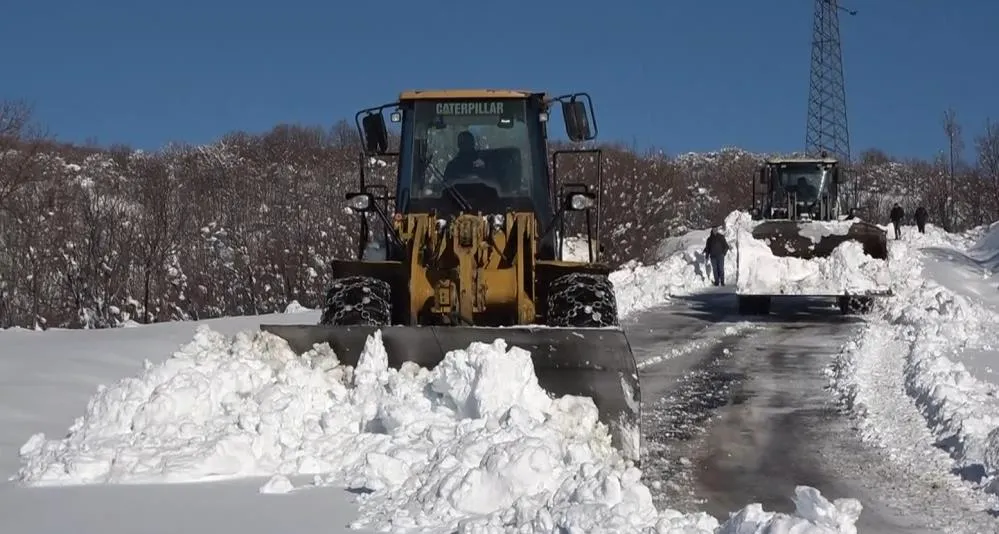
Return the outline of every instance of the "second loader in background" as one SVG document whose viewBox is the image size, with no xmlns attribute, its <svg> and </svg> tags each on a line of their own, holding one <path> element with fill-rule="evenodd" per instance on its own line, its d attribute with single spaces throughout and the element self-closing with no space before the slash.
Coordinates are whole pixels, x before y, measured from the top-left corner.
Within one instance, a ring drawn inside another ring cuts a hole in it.
<svg viewBox="0 0 999 534">
<path fill-rule="evenodd" d="M 754 205 L 751 211 L 754 221 L 750 238 L 766 243 L 769 253 L 778 258 L 798 258 L 804 260 L 830 257 L 837 248 L 848 242 L 860 243 L 864 255 L 880 262 L 888 262 L 887 233 L 875 224 L 858 219 L 854 209 L 844 210 L 840 189 L 841 182 L 839 160 L 823 156 L 816 158 L 777 158 L 768 160 L 761 166 L 758 179 L 753 182 Z M 835 298 L 842 313 L 869 310 L 873 297 L 891 294 L 886 283 L 846 284 L 842 287 L 784 293 L 762 289 L 748 289 L 744 280 L 754 266 L 748 257 L 751 243 L 739 243 L 739 266 L 737 270 L 737 293 L 739 312 L 746 314 L 765 314 L 769 312 L 771 299 L 776 296 L 795 295 Z M 758 275 L 778 279 L 785 273 L 767 272 Z M 865 277 L 870 273 L 860 272 L 858 277 Z M 769 287 L 782 287 L 779 281 Z M 851 291 L 850 285 L 860 288 Z"/>
<path fill-rule="evenodd" d="M 596 127 L 589 96 L 583 93 L 554 97 L 528 90 L 452 90 L 404 91 L 396 102 L 358 112 L 357 123 L 364 143 L 359 190 L 346 196 L 347 207 L 360 214 L 361 229 L 357 258 L 332 261 L 332 281 L 319 325 L 261 325 L 262 329 L 282 337 L 300 354 L 318 343 L 330 343 L 343 365 L 356 365 L 369 336 L 380 329 L 392 368 L 409 361 L 430 369 L 440 363 L 448 351 L 503 337 L 508 345 L 530 350 L 539 384 L 553 395 L 578 395 L 592 398 L 617 447 L 627 459 L 639 462 L 640 426 L 640 393 L 636 362 L 619 321 L 610 267 L 600 262 L 599 231 L 600 227 L 601 155 L 599 150 L 556 151 L 550 163 L 546 130 L 552 105 L 560 103 L 569 140 L 578 142 L 595 138 Z M 564 219 L 569 212 L 585 214 L 589 261 L 563 261 Z M 581 183 L 558 183 L 558 156 L 582 153 L 596 162 L 596 189 Z M 386 187 L 365 183 L 364 164 L 369 157 L 398 156 L 394 196 Z M 384 113 L 389 108 L 392 122 L 401 124 L 399 151 L 391 153 Z M 382 230 L 369 230 L 369 215 Z"/>
</svg>

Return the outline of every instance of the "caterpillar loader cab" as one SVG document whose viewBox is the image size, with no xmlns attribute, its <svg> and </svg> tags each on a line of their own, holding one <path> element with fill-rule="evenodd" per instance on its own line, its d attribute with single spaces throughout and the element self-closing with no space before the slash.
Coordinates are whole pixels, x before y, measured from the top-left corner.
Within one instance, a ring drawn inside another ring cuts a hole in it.
<svg viewBox="0 0 999 534">
<path fill-rule="evenodd" d="M 751 238 L 766 242 L 773 256 L 807 259 L 827 257 L 845 242 L 854 241 L 862 244 L 864 255 L 887 262 L 888 254 L 886 232 L 876 225 L 859 219 L 857 208 L 845 208 L 841 193 L 841 168 L 838 160 L 823 154 L 817 157 L 767 159 L 760 167 L 758 178 L 753 181 L 753 206 L 750 212 L 756 223 L 752 228 Z M 806 293 L 812 296 L 835 297 L 842 313 L 869 310 L 872 297 L 891 294 L 887 286 L 853 292 L 847 288 L 836 292 Z M 737 282 L 737 296 L 740 313 L 768 314 L 771 298 L 785 293 L 767 294 L 744 290 L 744 284 Z M 737 278 L 748 277 L 753 266 L 740 247 Z"/>
<path fill-rule="evenodd" d="M 450 351 L 501 338 L 530 352 L 539 384 L 553 395 L 578 395 L 592 398 L 613 442 L 626 459 L 639 463 L 640 392 L 636 362 L 619 320 L 609 266 L 601 262 L 600 230 L 601 154 L 598 148 L 548 151 L 550 113 L 560 108 L 569 140 L 576 143 L 595 139 L 597 130 L 590 97 L 584 92 L 555 97 L 539 92 L 496 89 L 404 91 L 395 102 L 359 111 L 355 119 L 363 143 L 359 188 L 345 195 L 346 206 L 358 214 L 361 228 L 356 258 L 332 261 L 332 279 L 319 325 L 260 325 L 263 329 L 284 338 L 299 353 L 318 343 L 330 343 L 342 363 L 355 366 L 369 336 L 379 330 L 392 367 L 411 361 L 431 369 Z M 560 157 L 582 155 L 595 163 L 595 187 L 581 182 L 563 182 L 558 175 Z M 563 258 L 565 227 L 568 217 L 581 217 L 590 250 L 582 262 Z M 394 195 L 384 186 L 365 183 L 365 160 L 397 157 Z M 399 150 L 390 152 L 386 115 L 399 127 Z"/>
</svg>

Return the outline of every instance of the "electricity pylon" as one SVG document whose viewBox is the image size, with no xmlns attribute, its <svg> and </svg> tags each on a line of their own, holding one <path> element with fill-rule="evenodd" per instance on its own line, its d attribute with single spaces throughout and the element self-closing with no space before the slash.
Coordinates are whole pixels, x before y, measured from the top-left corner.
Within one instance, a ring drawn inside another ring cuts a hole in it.
<svg viewBox="0 0 999 534">
<path fill-rule="evenodd" d="M 850 164 L 850 150 L 846 95 L 842 63 L 839 24 L 839 10 L 855 16 L 856 11 L 846 9 L 838 5 L 838 0 L 815 0 L 811 54 L 810 84 L 809 91 L 805 151 L 809 156 L 818 156 L 824 153 L 837 158 L 844 164 Z"/>
</svg>

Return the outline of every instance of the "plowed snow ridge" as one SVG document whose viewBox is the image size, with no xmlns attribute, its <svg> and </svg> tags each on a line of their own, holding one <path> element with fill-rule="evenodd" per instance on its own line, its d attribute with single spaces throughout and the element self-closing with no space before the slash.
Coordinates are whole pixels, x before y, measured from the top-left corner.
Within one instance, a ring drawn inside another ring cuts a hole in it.
<svg viewBox="0 0 999 534">
<path fill-rule="evenodd" d="M 834 384 L 861 421 L 867 438 L 883 445 L 901 461 L 948 474 L 957 470 L 970 477 L 973 486 L 991 493 L 999 493 L 999 387 L 973 376 L 962 362 L 972 352 L 999 363 L 997 349 L 999 316 L 982 301 L 996 296 L 981 293 L 981 300 L 960 295 L 923 276 L 923 263 L 928 260 L 922 249 L 953 249 L 955 255 L 966 254 L 979 259 L 986 272 L 995 268 L 988 263 L 999 251 L 999 225 L 993 224 L 987 232 L 983 227 L 961 235 L 949 234 L 929 225 L 925 235 L 908 235 L 905 241 L 891 241 L 892 284 L 897 296 L 882 302 L 868 326 L 844 350 L 832 374 Z M 926 421 L 915 421 L 898 413 L 910 405 L 910 398 Z M 950 455 L 950 465 L 939 459 L 936 443 L 943 444 Z"/>
</svg>

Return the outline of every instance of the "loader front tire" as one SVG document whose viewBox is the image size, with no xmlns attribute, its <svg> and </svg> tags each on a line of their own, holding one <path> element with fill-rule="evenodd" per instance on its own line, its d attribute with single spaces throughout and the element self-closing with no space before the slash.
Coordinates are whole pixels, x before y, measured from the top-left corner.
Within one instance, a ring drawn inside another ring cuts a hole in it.
<svg viewBox="0 0 999 534">
<path fill-rule="evenodd" d="M 326 295 L 325 303 L 320 323 L 324 325 L 349 326 L 365 325 L 370 326 L 382 326 L 389 325 L 391 321 L 391 287 L 386 281 L 364 276 L 349 276 L 334 280 Z"/>
<path fill-rule="evenodd" d="M 601 327 L 618 325 L 618 312 L 613 286 L 606 276 L 587 273 L 572 273 L 557 278 L 551 283 L 547 296 L 547 325 L 559 327 Z"/>
</svg>

